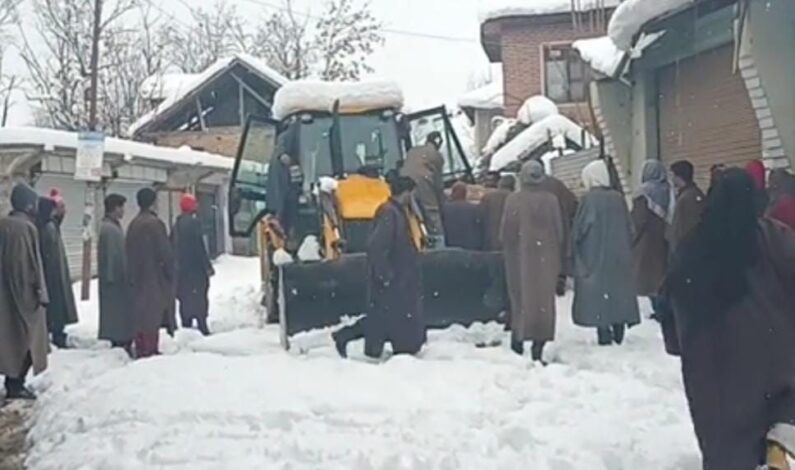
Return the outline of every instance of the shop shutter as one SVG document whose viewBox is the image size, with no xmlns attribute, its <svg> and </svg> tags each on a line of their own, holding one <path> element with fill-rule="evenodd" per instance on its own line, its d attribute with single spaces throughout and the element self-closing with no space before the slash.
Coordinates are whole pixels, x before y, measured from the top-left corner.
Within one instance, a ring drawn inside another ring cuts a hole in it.
<svg viewBox="0 0 795 470">
<path fill-rule="evenodd" d="M 753 159 L 761 158 L 761 134 L 755 114 L 741 75 L 732 71 L 732 46 L 728 45 L 680 61 L 660 69 L 658 73 L 658 105 L 660 130 L 659 141 L 662 160 L 669 164 L 678 160 L 689 160 L 696 167 L 696 181 L 703 190 L 708 189 L 710 168 L 719 162 L 728 166 L 741 166 Z"/>
</svg>

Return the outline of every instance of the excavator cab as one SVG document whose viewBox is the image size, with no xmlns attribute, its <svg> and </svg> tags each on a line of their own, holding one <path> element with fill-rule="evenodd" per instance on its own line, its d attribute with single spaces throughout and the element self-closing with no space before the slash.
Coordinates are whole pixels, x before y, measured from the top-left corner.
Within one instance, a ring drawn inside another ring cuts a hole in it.
<svg viewBox="0 0 795 470">
<path fill-rule="evenodd" d="M 366 242 L 376 210 L 391 196 L 385 178 L 390 172 L 399 171 L 409 149 L 435 130 L 443 136 L 442 152 L 445 158 L 445 184 L 450 185 L 457 180 L 472 181 L 472 171 L 443 107 L 407 116 L 401 113 L 402 101 L 362 102 L 356 84 L 344 85 L 345 91 L 328 84 L 328 90 L 337 91 L 320 106 L 306 98 L 300 81 L 285 86 L 276 96 L 275 106 L 279 120 L 253 116 L 249 118 L 240 143 L 230 183 L 229 203 L 230 233 L 236 237 L 259 236 L 262 266 L 264 303 L 268 310 L 268 320 L 281 323 L 283 345 L 289 348 L 289 337 L 299 332 L 336 325 L 343 317 L 364 314 L 367 307 Z M 422 255 L 422 270 L 426 321 L 429 327 L 442 327 L 496 319 L 503 306 L 497 272 L 502 263 L 500 254 L 449 249 L 431 250 L 427 245 L 421 207 L 416 202 L 408 212 L 413 238 Z M 269 171 L 285 154 L 302 175 L 297 192 L 297 207 L 287 230 L 274 218 L 279 195 L 268 194 Z M 282 250 L 291 254 L 295 262 L 277 265 L 274 255 Z M 305 101 L 287 103 L 296 93 Z"/>
</svg>

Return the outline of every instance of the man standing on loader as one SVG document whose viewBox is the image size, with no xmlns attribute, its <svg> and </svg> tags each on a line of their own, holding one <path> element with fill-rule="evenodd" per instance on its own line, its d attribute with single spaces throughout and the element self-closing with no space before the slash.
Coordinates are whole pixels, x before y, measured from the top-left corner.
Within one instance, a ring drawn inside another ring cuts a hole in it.
<svg viewBox="0 0 795 470">
<path fill-rule="evenodd" d="M 381 357 L 385 343 L 390 341 L 394 354 L 415 354 L 420 351 L 426 340 L 425 322 L 422 309 L 420 259 L 419 251 L 412 238 L 407 211 L 410 207 L 413 189 L 417 186 L 411 178 L 398 176 L 389 181 L 392 197 L 378 209 L 367 245 L 368 303 L 367 315 L 356 323 L 340 330 L 332 335 L 338 352 L 343 358 L 347 356 L 347 345 L 351 341 L 365 337 L 365 355 L 376 360 Z"/>
<path fill-rule="evenodd" d="M 444 194 L 443 173 L 444 159 L 440 152 L 443 142 L 441 134 L 437 130 L 428 134 L 425 145 L 413 147 L 407 154 L 406 161 L 401 170 L 401 175 L 412 179 L 417 186 L 416 193 L 417 199 L 423 210 L 424 221 L 430 237 L 436 243 L 440 243 L 444 238 L 441 212 L 441 208 L 444 201 Z"/>
<path fill-rule="evenodd" d="M 289 130 L 279 135 L 276 146 L 275 158 L 271 161 L 268 171 L 267 189 L 268 199 L 268 212 L 277 218 L 286 238 L 290 239 L 290 233 L 297 221 L 299 201 L 299 197 L 303 190 L 304 176 L 300 164 L 294 156 L 297 150 L 297 131 Z"/>
</svg>

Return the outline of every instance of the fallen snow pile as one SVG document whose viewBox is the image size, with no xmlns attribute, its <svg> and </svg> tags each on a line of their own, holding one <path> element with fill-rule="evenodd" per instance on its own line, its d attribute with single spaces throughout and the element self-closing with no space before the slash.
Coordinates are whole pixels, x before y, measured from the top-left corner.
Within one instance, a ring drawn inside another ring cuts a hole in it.
<svg viewBox="0 0 795 470">
<path fill-rule="evenodd" d="M 490 155 L 497 151 L 507 140 L 510 130 L 517 124 L 517 120 L 512 118 L 503 118 L 496 126 L 492 132 L 483 149 L 483 153 L 486 155 Z"/>
<path fill-rule="evenodd" d="M 625 53 L 618 49 L 612 39 L 608 36 L 574 41 L 573 48 L 577 50 L 584 61 L 590 65 L 592 69 L 608 77 L 614 77 Z"/>
<path fill-rule="evenodd" d="M 166 470 L 234 468 L 247 469 L 387 469 L 391 470 L 562 469 L 615 470 L 619 469 L 696 470 L 701 466 L 680 379 L 679 361 L 665 355 L 658 325 L 648 321 L 630 331 L 623 347 L 598 348 L 594 330 L 574 327 L 570 322 L 571 295 L 558 300 L 558 336 L 547 350 L 550 367 L 534 367 L 528 357 L 519 358 L 508 350 L 508 336 L 498 324 L 459 326 L 429 333 L 429 343 L 420 357 L 395 357 L 378 366 L 364 361 L 361 340 L 350 346 L 351 360 L 338 359 L 327 333 L 303 354 L 285 353 L 280 347 L 277 327 L 251 328 L 261 312 L 258 302 L 259 265 L 256 258 L 224 258 L 218 265 L 211 292 L 211 325 L 217 333 L 205 339 L 195 331 L 179 330 L 175 339 L 162 338 L 164 356 L 130 363 L 123 352 L 104 349 L 54 351 L 49 371 L 32 383 L 40 393 L 30 438 L 32 445 L 25 467 L 34 470 L 80 470 L 157 468 Z M 69 333 L 89 339 L 96 337 L 96 310 L 80 305 L 81 329 L 70 328 Z M 501 339 L 502 346 L 482 349 L 474 345 Z M 642 302 L 644 313 L 649 314 L 648 302 Z"/>
<path fill-rule="evenodd" d="M 514 16 L 528 16 L 552 14 L 568 13 L 572 11 L 572 0 L 482 0 L 479 14 L 479 18 L 481 23 L 496 19 Z M 578 11 L 587 11 L 602 7 L 614 7 L 618 5 L 621 0 L 579 0 L 577 7 Z"/>
<path fill-rule="evenodd" d="M 627 0 L 619 5 L 612 17 L 608 29 L 608 34 L 618 48 L 623 51 L 629 51 L 633 45 L 633 41 L 644 25 L 657 18 L 694 3 L 694 0 Z"/>
<path fill-rule="evenodd" d="M 293 258 L 285 249 L 279 249 L 274 252 L 273 259 L 273 263 L 277 266 L 283 266 L 291 264 L 295 261 Z"/>
<path fill-rule="evenodd" d="M 563 115 L 552 115 L 530 126 L 501 148 L 492 156 L 490 164 L 490 171 L 500 171 L 512 163 L 523 160 L 542 145 L 551 139 L 564 147 L 565 139 L 580 144 L 585 135 L 585 148 L 595 144 L 595 139 L 581 127 Z"/>
<path fill-rule="evenodd" d="M 402 90 L 396 83 L 387 81 L 370 81 L 345 83 L 304 80 L 287 83 L 278 90 L 274 99 L 273 114 L 276 119 L 282 119 L 296 113 L 304 111 L 332 112 L 335 101 L 339 100 L 341 112 L 349 110 L 358 112 L 386 108 L 390 108 L 399 110 L 403 107 L 404 101 Z"/>
<path fill-rule="evenodd" d="M 539 122 L 548 117 L 559 114 L 559 110 L 556 104 L 546 96 L 540 95 L 535 95 L 526 100 L 517 112 L 517 118 L 522 124 L 529 125 Z"/>
<path fill-rule="evenodd" d="M 298 259 L 305 262 L 318 261 L 322 260 L 321 253 L 321 248 L 317 237 L 313 235 L 309 235 L 302 242 L 297 253 Z"/>
<path fill-rule="evenodd" d="M 504 99 L 503 84 L 500 82 L 493 82 L 471 91 L 467 93 L 458 100 L 458 106 L 462 108 L 487 109 L 502 109 L 504 106 Z"/>
</svg>

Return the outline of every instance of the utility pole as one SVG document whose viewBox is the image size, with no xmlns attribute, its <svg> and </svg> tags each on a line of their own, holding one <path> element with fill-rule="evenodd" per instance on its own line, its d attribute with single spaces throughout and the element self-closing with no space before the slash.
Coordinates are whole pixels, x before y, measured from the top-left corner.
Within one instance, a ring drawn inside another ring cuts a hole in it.
<svg viewBox="0 0 795 470">
<path fill-rule="evenodd" d="M 90 289 L 93 239 L 93 219 L 96 195 L 96 188 L 93 182 L 86 182 L 83 236 L 83 253 L 81 278 L 81 300 L 88 300 L 90 296 Z M 98 93 L 98 68 L 99 62 L 103 0 L 94 0 L 94 7 L 92 41 L 90 64 L 89 117 L 89 131 L 97 131 L 98 125 L 97 119 Z"/>
</svg>

